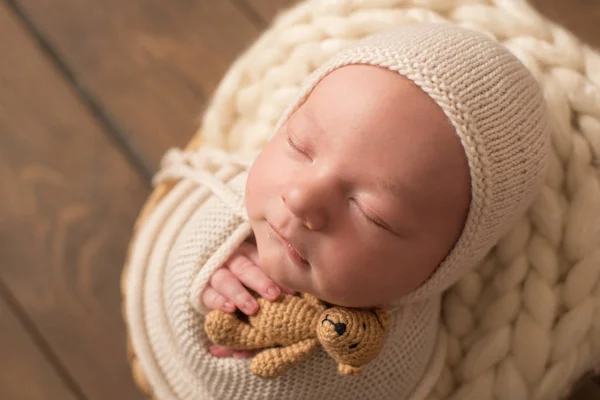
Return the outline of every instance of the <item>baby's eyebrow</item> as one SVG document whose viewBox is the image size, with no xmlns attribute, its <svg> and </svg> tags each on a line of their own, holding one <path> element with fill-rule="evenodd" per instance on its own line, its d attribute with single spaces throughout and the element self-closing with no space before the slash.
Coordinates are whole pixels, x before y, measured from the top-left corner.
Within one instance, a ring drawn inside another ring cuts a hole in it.
<svg viewBox="0 0 600 400">
<path fill-rule="evenodd" d="M 297 111 L 300 111 L 300 115 L 302 115 L 304 119 L 308 121 L 315 129 L 316 127 L 316 134 L 321 136 L 324 132 L 323 128 L 321 126 L 316 119 L 312 113 L 308 111 L 304 108 L 301 108 Z"/>
<path fill-rule="evenodd" d="M 378 181 L 378 189 L 386 191 L 391 197 L 407 204 L 410 200 L 415 199 L 415 194 L 413 189 L 389 179 L 385 180 Z M 312 113 L 304 107 L 297 110 L 304 120 L 309 122 L 315 129 L 317 137 L 325 132 Z"/>
<path fill-rule="evenodd" d="M 413 189 L 404 185 L 398 183 L 392 180 L 380 180 L 379 183 L 379 188 L 385 191 L 389 194 L 395 199 L 402 201 L 404 203 L 408 203 L 415 198 L 415 194 Z"/>
</svg>

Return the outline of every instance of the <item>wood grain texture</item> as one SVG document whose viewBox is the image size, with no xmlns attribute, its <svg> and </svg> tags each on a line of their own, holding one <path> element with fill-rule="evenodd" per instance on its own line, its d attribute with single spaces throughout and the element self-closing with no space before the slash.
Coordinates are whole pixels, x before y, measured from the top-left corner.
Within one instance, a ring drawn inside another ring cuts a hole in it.
<svg viewBox="0 0 600 400">
<path fill-rule="evenodd" d="M 573 389 L 571 394 L 567 400 L 596 400 L 600 399 L 600 386 L 588 375 L 583 379 L 578 382 Z"/>
<path fill-rule="evenodd" d="M 126 248 L 135 218 L 148 191 L 137 174 L 130 168 L 74 93 L 40 51 L 11 12 L 0 2 L 0 38 L 11 38 L 0 43 L 0 138 L 0 278 L 71 378 L 77 382 L 86 399 L 137 399 L 142 398 L 133 385 L 126 357 L 126 335 L 120 311 L 119 279 Z M 31 373 L 32 380 L 39 372 L 23 362 L 21 374 Z M 7 339 L 3 328 L 0 332 L 0 342 Z M 59 396 L 47 399 L 63 399 Z"/>
<path fill-rule="evenodd" d="M 544 15 L 555 22 L 564 26 L 580 38 L 596 48 L 600 49 L 600 1 L 596 0 L 528 0 L 530 4 Z M 261 18 L 263 22 L 267 24 L 271 22 L 279 12 L 298 3 L 300 0 L 236 0 L 246 4 L 252 8 Z"/>
<path fill-rule="evenodd" d="M 296 4 L 299 3 L 299 0 L 238 0 L 244 2 L 254 10 L 261 17 L 262 21 L 266 24 L 270 24 L 279 12 Z"/>
<path fill-rule="evenodd" d="M 54 399 L 75 400 L 76 398 L 68 387 L 55 370 L 55 366 L 50 363 L 15 314 L 2 298 L 0 298 L 0 352 L 0 399 L 18 399 L 41 400 Z"/>
<path fill-rule="evenodd" d="M 532 5 L 545 16 L 551 20 L 565 27 L 571 32 L 590 45 L 600 50 L 600 1 L 596 0 L 529 0 Z"/>
<path fill-rule="evenodd" d="M 14 0 L 15 4 L 28 16 L 56 50 L 61 59 L 74 71 L 78 81 L 90 90 L 115 118 L 117 122 L 133 139 L 156 167 L 165 150 L 172 146 L 184 146 L 198 127 L 202 111 L 225 71 L 231 63 L 259 34 L 259 30 L 230 0 L 175 0 L 169 1 L 123 0 Z"/>
</svg>

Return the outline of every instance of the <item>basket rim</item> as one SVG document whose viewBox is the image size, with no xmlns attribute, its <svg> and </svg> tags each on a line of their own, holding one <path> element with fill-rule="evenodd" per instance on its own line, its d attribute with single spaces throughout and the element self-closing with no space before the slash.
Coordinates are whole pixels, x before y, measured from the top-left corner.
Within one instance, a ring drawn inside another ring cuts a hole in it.
<svg viewBox="0 0 600 400">
<path fill-rule="evenodd" d="M 127 286 L 129 275 L 129 266 L 132 249 L 138 234 L 148 217 L 155 208 L 172 189 L 176 184 L 172 182 L 161 183 L 154 188 L 144 203 L 136 219 L 131 237 L 127 249 L 126 256 L 121 275 L 120 287 L 121 295 L 121 313 L 125 325 L 126 335 L 127 358 L 129 363 L 134 383 L 140 391 L 150 399 L 155 399 L 152 388 L 133 348 L 126 311 Z M 193 136 L 185 148 L 185 151 L 195 151 L 201 148 L 204 144 L 201 131 L 199 129 Z"/>
</svg>

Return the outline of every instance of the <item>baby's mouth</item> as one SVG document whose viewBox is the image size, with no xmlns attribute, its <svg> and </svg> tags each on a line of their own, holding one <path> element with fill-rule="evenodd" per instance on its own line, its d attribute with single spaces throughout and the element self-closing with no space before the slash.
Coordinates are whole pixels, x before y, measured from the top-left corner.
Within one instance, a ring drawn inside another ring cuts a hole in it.
<svg viewBox="0 0 600 400">
<path fill-rule="evenodd" d="M 273 225 L 269 223 L 269 225 L 279 240 L 285 247 L 289 257 L 294 261 L 299 264 L 304 265 L 310 265 L 308 261 L 286 240 L 283 236 Z"/>
<path fill-rule="evenodd" d="M 308 265 L 308 261 L 301 256 L 295 249 L 292 245 L 287 242 L 285 240 L 284 243 L 287 249 L 288 253 L 289 256 L 296 261 L 300 262 L 300 263 Z"/>
</svg>

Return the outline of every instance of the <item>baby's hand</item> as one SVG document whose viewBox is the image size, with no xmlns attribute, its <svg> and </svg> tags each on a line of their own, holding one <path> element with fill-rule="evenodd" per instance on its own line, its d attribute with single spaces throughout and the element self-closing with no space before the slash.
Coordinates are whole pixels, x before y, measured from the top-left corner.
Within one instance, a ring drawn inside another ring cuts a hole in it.
<svg viewBox="0 0 600 400">
<path fill-rule="evenodd" d="M 234 312 L 236 307 L 249 316 L 253 314 L 258 310 L 258 305 L 254 297 L 249 293 L 248 288 L 253 290 L 266 299 L 272 301 L 277 300 L 282 290 L 257 266 L 259 262 L 257 249 L 254 245 L 244 242 L 240 246 L 221 267 L 213 273 L 203 293 L 201 299 L 205 307 L 211 309 L 219 309 L 225 312 Z"/>
<path fill-rule="evenodd" d="M 257 249 L 254 245 L 244 242 L 240 246 L 221 267 L 214 272 L 201 296 L 201 301 L 207 309 L 219 309 L 225 312 L 234 312 L 236 307 L 246 314 L 251 315 L 257 312 L 258 304 L 247 288 L 252 289 L 267 300 L 276 301 L 281 293 L 281 289 L 266 275 L 258 265 L 259 261 Z M 218 345 L 213 345 L 209 350 L 214 356 L 223 357 L 233 356 L 237 358 L 251 357 L 256 352 L 239 351 Z"/>
</svg>

